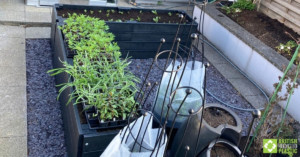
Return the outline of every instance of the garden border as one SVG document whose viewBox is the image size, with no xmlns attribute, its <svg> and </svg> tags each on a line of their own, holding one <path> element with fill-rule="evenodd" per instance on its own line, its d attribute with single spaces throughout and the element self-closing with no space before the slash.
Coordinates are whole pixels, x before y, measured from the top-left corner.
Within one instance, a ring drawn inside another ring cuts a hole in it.
<svg viewBox="0 0 300 157">
<path fill-rule="evenodd" d="M 254 36 L 247 31 L 218 10 L 216 8 L 213 3 L 206 6 L 205 20 L 204 18 L 205 27 L 203 33 L 206 38 L 219 49 L 242 71 L 265 91 L 269 95 L 273 94 L 274 88 L 273 84 L 279 82 L 278 77 L 283 75 L 284 67 L 287 67 L 289 61 L 274 50 L 268 46 L 267 46 Z M 298 121 L 300 121 L 300 116 L 298 107 L 300 106 L 300 102 L 296 99 L 300 97 L 300 89 L 295 89 L 294 94 L 290 101 L 288 112 L 292 117 Z M 200 11 L 199 7 L 196 6 L 194 10 L 193 16 L 199 19 Z M 286 83 L 279 94 L 282 97 L 286 92 Z M 286 104 L 286 101 L 283 101 L 278 104 L 284 108 Z M 298 85 L 300 82 L 300 78 L 297 81 Z M 294 65 L 292 69 L 296 68 Z"/>
</svg>

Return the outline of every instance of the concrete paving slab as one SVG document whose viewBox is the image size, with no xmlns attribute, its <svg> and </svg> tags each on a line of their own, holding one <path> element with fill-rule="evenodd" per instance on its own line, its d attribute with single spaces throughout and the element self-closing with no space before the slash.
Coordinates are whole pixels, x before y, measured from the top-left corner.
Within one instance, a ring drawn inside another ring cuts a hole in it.
<svg viewBox="0 0 300 157">
<path fill-rule="evenodd" d="M 24 12 L 25 10 L 25 9 L 24 5 L 0 5 L 0 11 L 11 11 Z"/>
<path fill-rule="evenodd" d="M 10 38 L 0 37 L 0 50 L 5 51 L 10 51 L 25 50 L 25 36 L 21 38 Z"/>
<path fill-rule="evenodd" d="M 0 138 L 0 144 L 1 142 L 0 149 L 0 156 L 3 157 L 26 157 L 27 155 L 27 137 L 11 137 L 7 138 Z"/>
<path fill-rule="evenodd" d="M 259 109 L 261 108 L 265 108 L 265 106 L 267 102 L 266 98 L 261 94 L 260 95 L 252 96 L 246 96 L 244 97 L 254 108 Z"/>
<path fill-rule="evenodd" d="M 21 86 L 25 88 L 26 86 L 26 67 L 9 67 L 5 66 L 7 67 L 0 67 L 0 87 L 12 87 Z"/>
<path fill-rule="evenodd" d="M 228 79 L 228 80 L 244 97 L 249 96 L 256 96 L 261 94 L 261 93 L 250 81 L 246 79 L 243 79 L 239 78 L 235 79 L 231 78 L 233 79 Z"/>
<path fill-rule="evenodd" d="M 240 73 L 239 72 L 239 71 L 234 68 L 230 63 L 218 64 L 213 63 L 213 64 L 222 75 L 226 77 L 225 78 L 229 79 L 234 78 L 232 79 L 236 78 L 247 79 Z"/>
<path fill-rule="evenodd" d="M 25 38 L 28 39 L 46 38 L 50 38 L 51 31 L 51 27 L 27 27 L 26 30 L 26 34 Z"/>
<path fill-rule="evenodd" d="M 23 27 L 14 26 L 10 26 L 0 25 L 0 37 L 6 37 L 19 38 L 23 38 L 25 34 L 25 28 Z"/>
<path fill-rule="evenodd" d="M 24 6 L 25 2 L 24 4 L 24 0 L 1 0 L 0 3 L 1 6 Z"/>
<path fill-rule="evenodd" d="M 89 1 L 87 0 L 71 0 L 71 4 L 82 5 L 88 5 L 89 3 Z"/>
<path fill-rule="evenodd" d="M 23 111 L 24 113 L 28 112 L 25 110 L 27 109 L 26 102 L 26 88 L 24 87 L 0 87 L 0 100 L 1 104 L 0 107 L 0 111 L 5 111 L 3 110 L 9 111 L 13 111 L 14 109 L 18 109 L 19 111 Z"/>
<path fill-rule="evenodd" d="M 25 12 L 26 16 L 25 14 L 25 22 L 30 23 L 47 23 L 51 24 L 51 16 L 50 11 L 48 12 Z"/>
<path fill-rule="evenodd" d="M 0 66 L 24 66 L 22 67 L 26 66 L 26 61 L 25 54 L 21 54 L 21 52 L 1 51 L 0 49 Z"/>
<path fill-rule="evenodd" d="M 3 137 L 25 136 L 27 136 L 27 116 L 26 111 L 21 110 L 18 108 L 13 109 L 15 110 L 1 110 L 0 113 L 1 118 L 0 119 L 0 138 Z M 11 105 L 15 105 L 13 104 L 8 104 Z"/>
<path fill-rule="evenodd" d="M 6 21 L 21 22 L 25 22 L 25 16 L 24 11 L 4 11 L 0 10 L 0 21 Z"/>
<path fill-rule="evenodd" d="M 34 12 L 38 13 L 43 12 L 51 14 L 50 13 L 50 12 L 52 8 L 53 7 L 41 7 L 29 6 L 25 6 L 25 11 L 28 12 Z"/>
</svg>

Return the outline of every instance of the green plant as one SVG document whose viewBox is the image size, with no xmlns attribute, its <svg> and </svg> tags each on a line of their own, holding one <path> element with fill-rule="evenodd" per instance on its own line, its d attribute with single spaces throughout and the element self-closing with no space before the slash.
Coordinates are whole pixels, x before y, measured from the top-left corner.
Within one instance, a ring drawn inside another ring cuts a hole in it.
<svg viewBox="0 0 300 157">
<path fill-rule="evenodd" d="M 90 9 L 90 14 L 93 14 L 95 12 L 91 10 Z"/>
<path fill-rule="evenodd" d="M 100 13 L 102 13 L 102 10 L 97 11 Z"/>
<path fill-rule="evenodd" d="M 167 13 L 169 14 L 167 15 L 172 16 L 172 13 L 170 12 Z"/>
<path fill-rule="evenodd" d="M 222 9 L 226 11 L 227 14 L 234 13 L 242 12 L 242 10 L 253 10 L 255 9 L 255 5 L 252 1 L 248 0 L 237 0 L 237 1 L 233 3 L 234 4 L 228 7 L 229 6 L 223 6 Z"/>
<path fill-rule="evenodd" d="M 114 13 L 115 13 L 115 10 L 111 9 L 111 12 Z"/>
<path fill-rule="evenodd" d="M 139 12 L 141 15 L 143 13 L 141 9 Z"/>
<path fill-rule="evenodd" d="M 134 18 L 130 18 L 130 21 L 135 21 L 135 19 Z"/>
<path fill-rule="evenodd" d="M 112 19 L 107 20 L 111 22 L 114 20 Z"/>
<path fill-rule="evenodd" d="M 123 11 L 119 11 L 118 13 L 123 15 L 125 13 Z"/>
<path fill-rule="evenodd" d="M 87 10 L 85 8 L 84 12 L 87 13 Z"/>
<path fill-rule="evenodd" d="M 109 17 L 111 15 L 108 13 L 107 12 L 106 17 Z"/>
<path fill-rule="evenodd" d="M 71 94 L 67 104 L 73 100 L 74 100 L 76 104 L 84 102 L 90 106 L 95 106 L 99 112 L 99 116 L 103 121 L 118 118 L 126 119 L 127 115 L 132 109 L 134 110 L 136 105 L 134 99 L 135 94 L 137 91 L 136 84 L 138 80 L 132 73 L 127 70 L 129 63 L 127 58 L 121 59 L 118 44 L 113 42 L 114 38 L 113 34 L 108 32 L 108 27 L 103 20 L 83 15 L 69 14 L 69 18 L 65 20 L 66 24 L 60 27 L 64 35 L 69 48 L 76 51 L 77 55 L 74 56 L 72 65 L 66 62 L 63 62 L 64 68 L 53 69 L 48 71 L 52 76 L 62 73 L 66 73 L 70 75 L 72 79 L 68 82 L 57 86 L 61 87 L 59 91 L 58 98 L 64 90 L 68 88 L 75 88 Z"/>
<path fill-rule="evenodd" d="M 157 15 L 157 11 L 155 10 L 150 11 L 155 15 Z"/>
<path fill-rule="evenodd" d="M 155 16 L 157 17 L 153 18 L 153 20 L 155 23 L 159 23 L 158 22 L 160 18 L 159 16 Z"/>
<path fill-rule="evenodd" d="M 231 6 L 229 7 L 234 8 L 238 8 L 242 10 L 254 10 L 255 8 L 255 4 L 252 4 L 254 3 L 250 0 L 238 0 Z"/>
<path fill-rule="evenodd" d="M 141 21 L 141 19 L 138 15 L 136 20 L 138 21 Z"/>
<path fill-rule="evenodd" d="M 117 19 L 116 22 L 122 22 L 122 20 L 121 19 Z"/>
<path fill-rule="evenodd" d="M 286 54 L 290 57 L 292 57 L 293 54 L 291 53 L 293 48 L 295 48 L 297 45 L 298 44 L 294 41 L 291 40 L 289 41 L 285 44 L 280 43 L 280 45 L 276 47 L 277 51 L 281 54 Z"/>
</svg>

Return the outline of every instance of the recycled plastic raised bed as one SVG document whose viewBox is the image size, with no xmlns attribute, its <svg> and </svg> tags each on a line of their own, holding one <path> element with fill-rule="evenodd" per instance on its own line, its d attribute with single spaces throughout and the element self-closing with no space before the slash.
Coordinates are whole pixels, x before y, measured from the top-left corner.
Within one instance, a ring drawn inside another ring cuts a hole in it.
<svg viewBox="0 0 300 157">
<path fill-rule="evenodd" d="M 117 42 L 124 57 L 128 54 L 130 56 L 137 58 L 151 58 L 155 53 L 160 42 L 160 38 L 165 38 L 166 42 L 162 47 L 161 50 L 166 50 L 171 48 L 176 33 L 178 28 L 178 23 L 181 19 L 177 16 L 180 14 L 184 15 L 184 21 L 180 27 L 178 37 L 181 38 L 181 45 L 189 45 L 191 41 L 190 34 L 197 31 L 197 23 L 189 16 L 183 11 L 167 10 L 154 10 L 157 12 L 157 16 L 172 14 L 171 23 L 155 23 L 152 19 L 152 17 L 147 17 L 149 22 L 145 22 L 131 21 L 129 20 L 121 22 L 111 21 L 106 21 L 106 23 L 109 27 L 109 31 L 115 35 L 115 42 Z M 54 6 L 52 17 L 52 25 L 51 38 L 52 46 L 54 46 L 55 41 L 56 27 L 57 23 L 63 23 L 67 16 L 61 13 L 64 9 L 66 13 L 82 13 L 86 9 L 87 15 L 92 16 L 92 15 L 88 14 L 91 11 L 95 12 L 93 15 L 100 11 L 101 9 L 104 13 L 107 10 L 116 10 L 116 12 L 125 12 L 123 16 L 127 16 L 127 12 L 138 12 L 142 11 L 143 14 L 149 16 L 154 9 L 141 9 L 133 8 L 111 7 L 83 6 L 73 5 L 66 5 L 58 4 Z M 67 48 L 66 52 L 68 57 L 72 57 L 77 53 L 70 52 Z"/>
<path fill-rule="evenodd" d="M 68 156 L 89 157 L 99 157 L 106 147 L 119 131 L 119 129 L 91 129 L 87 121 L 81 104 L 73 105 L 74 101 L 67 104 L 69 96 L 73 89 L 67 88 L 61 95 L 59 99 L 62 109 L 64 127 Z M 166 38 L 167 41 L 164 45 L 161 50 L 166 49 L 170 49 L 179 24 L 146 23 L 144 22 L 139 23 L 125 22 L 124 23 L 118 22 L 106 22 L 110 28 L 110 31 L 116 35 L 116 39 L 121 48 L 122 56 L 124 57 L 128 55 L 134 59 L 154 58 L 154 57 L 161 38 Z M 67 51 L 62 32 L 58 27 L 64 24 L 64 19 L 57 15 L 57 9 L 69 8 L 86 9 L 105 9 L 109 8 L 121 10 L 125 8 L 107 7 L 84 6 L 64 5 L 56 5 L 54 8 L 52 18 L 51 44 L 54 51 L 53 58 L 53 62 L 54 68 L 63 68 L 62 60 L 72 64 L 73 61 L 72 56 L 75 54 L 68 54 Z M 189 34 L 196 32 L 197 24 L 195 23 L 188 23 L 181 26 L 181 32 L 178 37 L 182 37 L 182 41 L 187 41 L 186 44 L 191 42 L 183 39 L 188 39 Z M 63 73 L 55 76 L 56 85 L 57 84 L 65 83 L 69 81 L 70 77 L 67 73 Z M 186 16 L 187 19 L 191 20 L 190 16 Z M 174 11 L 172 12 L 176 13 L 179 11 Z"/>
</svg>

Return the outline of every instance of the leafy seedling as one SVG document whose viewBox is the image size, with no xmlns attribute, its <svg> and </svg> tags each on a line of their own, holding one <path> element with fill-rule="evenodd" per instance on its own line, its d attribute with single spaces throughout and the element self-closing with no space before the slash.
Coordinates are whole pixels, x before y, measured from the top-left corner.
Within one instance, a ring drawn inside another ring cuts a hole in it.
<svg viewBox="0 0 300 157">
<path fill-rule="evenodd" d="M 118 13 L 123 15 L 125 13 L 123 11 L 119 11 Z"/>
<path fill-rule="evenodd" d="M 93 14 L 95 12 L 91 10 L 90 13 L 91 14 Z"/>
<path fill-rule="evenodd" d="M 157 15 L 157 11 L 155 10 L 150 11 L 155 15 Z"/>
<path fill-rule="evenodd" d="M 159 23 L 158 22 L 160 18 L 158 15 L 157 17 L 153 18 L 153 20 L 155 23 Z"/>
<path fill-rule="evenodd" d="M 100 13 L 102 13 L 102 10 L 97 11 Z"/>
<path fill-rule="evenodd" d="M 172 13 L 170 12 L 167 13 L 169 14 L 167 15 L 172 16 Z"/>
<path fill-rule="evenodd" d="M 141 15 L 143 13 L 141 9 L 139 12 Z"/>
<path fill-rule="evenodd" d="M 141 20 L 142 19 L 138 16 L 136 20 L 140 22 Z"/>
</svg>

